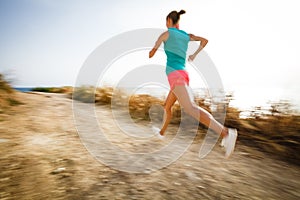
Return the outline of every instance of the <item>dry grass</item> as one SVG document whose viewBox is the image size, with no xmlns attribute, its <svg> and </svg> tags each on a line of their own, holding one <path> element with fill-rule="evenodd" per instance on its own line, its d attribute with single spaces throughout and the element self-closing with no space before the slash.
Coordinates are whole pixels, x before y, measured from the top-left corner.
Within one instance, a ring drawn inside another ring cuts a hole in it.
<svg viewBox="0 0 300 200">
<path fill-rule="evenodd" d="M 269 153 L 279 157 L 290 162 L 300 165 L 300 157 L 298 153 L 296 153 L 300 151 L 300 116 L 294 115 L 269 115 L 262 118 L 257 119 L 253 118 L 245 119 L 238 119 L 239 125 L 237 126 L 240 131 L 239 140 L 243 142 L 244 144 L 255 147 Z"/>
<path fill-rule="evenodd" d="M 6 113 L 10 108 L 10 107 L 22 104 L 22 102 L 16 97 L 15 92 L 11 87 L 8 82 L 7 82 L 2 74 L 0 74 L 0 114 Z"/>
</svg>

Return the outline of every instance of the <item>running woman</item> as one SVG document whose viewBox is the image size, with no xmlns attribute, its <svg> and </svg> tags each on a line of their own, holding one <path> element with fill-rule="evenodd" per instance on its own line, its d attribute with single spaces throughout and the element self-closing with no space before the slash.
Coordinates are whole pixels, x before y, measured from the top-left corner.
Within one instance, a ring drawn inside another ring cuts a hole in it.
<svg viewBox="0 0 300 200">
<path fill-rule="evenodd" d="M 164 116 L 162 128 L 158 132 L 159 136 L 163 136 L 170 122 L 172 114 L 171 113 L 171 109 L 177 99 L 181 107 L 190 115 L 206 126 L 211 128 L 215 132 L 219 134 L 223 137 L 221 145 L 225 147 L 225 157 L 229 157 L 234 150 L 237 137 L 237 129 L 227 128 L 214 119 L 212 115 L 204 109 L 196 105 L 192 96 L 189 92 L 189 76 L 185 68 L 186 56 L 189 41 L 200 41 L 200 46 L 193 54 L 188 57 L 188 61 L 193 61 L 200 51 L 205 47 L 208 42 L 208 40 L 202 37 L 196 36 L 192 34 L 188 34 L 184 31 L 179 29 L 179 24 L 180 16 L 186 12 L 183 9 L 179 12 L 173 11 L 168 14 L 166 18 L 166 25 L 168 30 L 160 35 L 153 48 L 149 53 L 149 58 L 152 58 L 163 41 L 164 44 L 164 49 L 167 57 L 166 72 L 170 86 L 170 90 L 164 105 Z"/>
</svg>

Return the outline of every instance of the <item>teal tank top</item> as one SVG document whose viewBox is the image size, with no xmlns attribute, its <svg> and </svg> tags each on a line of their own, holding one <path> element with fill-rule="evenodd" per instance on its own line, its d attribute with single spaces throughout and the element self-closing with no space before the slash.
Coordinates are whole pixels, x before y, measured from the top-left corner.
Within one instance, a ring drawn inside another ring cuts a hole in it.
<svg viewBox="0 0 300 200">
<path fill-rule="evenodd" d="M 174 71 L 179 70 L 185 70 L 186 52 L 188 47 L 188 43 L 190 39 L 189 35 L 185 32 L 176 28 L 170 28 L 168 29 L 169 35 L 168 40 L 164 42 L 164 49 L 167 57 L 166 72 L 167 75 Z"/>
</svg>

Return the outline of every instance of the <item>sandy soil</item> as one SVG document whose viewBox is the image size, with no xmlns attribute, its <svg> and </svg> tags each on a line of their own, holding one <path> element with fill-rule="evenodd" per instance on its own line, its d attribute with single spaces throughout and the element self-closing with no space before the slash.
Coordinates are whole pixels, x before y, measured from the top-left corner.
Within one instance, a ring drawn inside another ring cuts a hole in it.
<svg viewBox="0 0 300 200">
<path fill-rule="evenodd" d="M 180 159 L 162 169 L 149 173 L 129 173 L 116 170 L 106 166 L 92 157 L 80 140 L 74 122 L 72 110 L 72 101 L 61 94 L 34 93 L 30 94 L 20 93 L 19 97 L 24 103 L 5 113 L 0 115 L 0 199 L 4 200 L 9 199 L 300 199 L 300 173 L 299 166 L 292 165 L 275 159 L 269 155 L 241 144 L 237 142 L 236 150 L 230 159 L 224 159 L 224 151 L 217 145 L 208 156 L 203 159 L 198 158 L 199 147 L 204 134 L 199 132 L 195 141 L 183 155 Z M 130 140 L 109 134 L 112 129 L 111 118 L 106 118 L 107 133 L 112 140 L 125 146 L 130 146 L 134 150 L 137 146 Z M 110 110 L 104 106 L 97 106 L 97 116 L 110 116 Z M 171 137 L 177 127 L 171 126 L 167 132 L 167 138 Z M 147 148 L 151 148 L 154 143 L 150 143 Z M 141 126 L 147 125 L 143 122 L 139 122 Z"/>
</svg>

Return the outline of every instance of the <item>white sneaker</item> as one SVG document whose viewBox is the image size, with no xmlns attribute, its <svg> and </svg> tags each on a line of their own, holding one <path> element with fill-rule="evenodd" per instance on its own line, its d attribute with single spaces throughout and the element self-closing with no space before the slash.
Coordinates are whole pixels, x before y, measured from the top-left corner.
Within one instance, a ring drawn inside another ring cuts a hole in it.
<svg viewBox="0 0 300 200">
<path fill-rule="evenodd" d="M 237 130 L 232 128 L 229 128 L 228 131 L 228 135 L 224 138 L 222 139 L 221 146 L 224 146 L 226 151 L 225 153 L 225 157 L 228 158 L 229 158 L 229 156 L 233 153 L 235 146 L 237 137 L 238 133 L 237 135 Z"/>
<path fill-rule="evenodd" d="M 163 140 L 166 138 L 164 136 L 160 134 L 160 129 L 156 127 L 152 126 L 152 130 L 159 139 Z"/>
<path fill-rule="evenodd" d="M 220 145 L 222 147 L 226 146 L 225 145 L 225 138 L 223 138 Z"/>
</svg>

